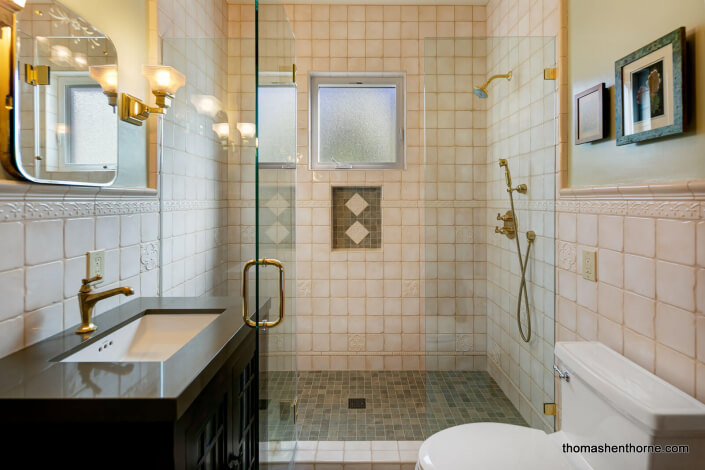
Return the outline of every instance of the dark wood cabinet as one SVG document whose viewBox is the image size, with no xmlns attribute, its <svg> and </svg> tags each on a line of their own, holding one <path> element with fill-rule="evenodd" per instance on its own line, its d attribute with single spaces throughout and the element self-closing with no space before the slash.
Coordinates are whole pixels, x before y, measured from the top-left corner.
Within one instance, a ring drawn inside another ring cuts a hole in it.
<svg viewBox="0 0 705 470">
<path fill-rule="evenodd" d="M 211 470 L 230 469 L 249 470 L 255 468 L 257 443 L 256 434 L 257 402 L 256 357 L 254 353 L 254 344 L 254 334 L 251 332 L 249 340 L 229 360 L 203 391 L 175 427 L 175 442 L 183 442 L 183 450 L 177 448 L 175 469 L 194 470 Z"/>
<path fill-rule="evenodd" d="M 37 403 L 36 412 L 24 417 L 0 418 L 0 468 L 15 469 L 50 468 L 94 469 L 140 469 L 217 470 L 225 469 L 252 470 L 257 467 L 257 418 L 258 408 L 255 343 L 255 331 L 244 327 L 238 334 L 246 335 L 213 376 L 208 379 L 197 377 L 207 382 L 185 411 L 177 419 L 169 420 L 163 417 L 165 404 L 158 400 L 133 400 L 127 399 L 106 401 L 101 405 L 100 400 L 78 400 L 74 403 L 46 402 Z M 64 419 L 42 420 L 42 407 L 68 406 Z M 101 413 L 81 413 L 81 401 L 93 409 L 100 409 Z M 174 415 L 179 416 L 178 405 L 173 403 Z M 136 419 L 134 415 L 141 415 L 143 419 Z"/>
</svg>

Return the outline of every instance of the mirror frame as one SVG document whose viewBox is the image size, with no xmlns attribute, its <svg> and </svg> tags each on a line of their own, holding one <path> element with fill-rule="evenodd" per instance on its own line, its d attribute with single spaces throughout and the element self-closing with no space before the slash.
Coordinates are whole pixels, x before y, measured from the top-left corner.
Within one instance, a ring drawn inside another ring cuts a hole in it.
<svg viewBox="0 0 705 470">
<path fill-rule="evenodd" d="M 21 161 L 20 140 L 20 125 L 21 113 L 18 107 L 20 102 L 18 96 L 20 85 L 20 69 L 17 59 L 17 17 L 13 15 L 13 26 L 2 26 L 2 36 L 0 40 L 0 63 L 10 64 L 6 67 L 0 67 L 0 97 L 5 95 L 5 104 L 4 109 L 0 109 L 0 162 L 5 170 L 12 176 L 18 179 L 34 183 L 42 184 L 76 186 L 101 187 L 112 186 L 117 179 L 119 171 L 119 119 L 116 118 L 117 146 L 118 162 L 113 177 L 110 181 L 101 183 L 64 180 L 52 180 L 37 178 L 26 171 Z M 54 3 L 81 20 L 110 42 L 117 51 L 112 40 L 105 34 L 98 30 L 71 9 L 54 0 Z"/>
</svg>

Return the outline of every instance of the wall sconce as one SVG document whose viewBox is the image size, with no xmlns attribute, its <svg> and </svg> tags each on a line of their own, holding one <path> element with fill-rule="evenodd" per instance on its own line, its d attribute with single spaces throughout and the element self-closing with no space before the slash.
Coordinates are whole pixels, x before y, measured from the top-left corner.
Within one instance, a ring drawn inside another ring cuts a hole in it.
<svg viewBox="0 0 705 470">
<path fill-rule="evenodd" d="M 146 104 L 137 98 L 125 93 L 121 94 L 121 119 L 131 124 L 141 126 L 144 121 L 147 120 L 150 114 L 165 114 L 166 110 L 170 107 L 178 89 L 185 85 L 185 76 L 172 67 L 166 66 L 158 66 L 144 65 L 142 71 L 143 75 L 149 80 L 151 89 L 156 98 L 157 107 L 151 107 Z"/>
<path fill-rule="evenodd" d="M 241 135 L 241 138 L 246 141 L 254 137 L 256 132 L 256 125 L 253 123 L 245 123 L 237 122 L 237 128 Z"/>
<path fill-rule="evenodd" d="M 215 118 L 222 108 L 222 104 L 218 99 L 211 95 L 193 95 L 191 98 L 191 102 L 194 106 L 199 114 L 204 115 L 210 116 L 211 118 Z"/>
<path fill-rule="evenodd" d="M 7 27 L 14 27 L 14 15 L 18 12 L 22 10 L 25 6 L 26 0 L 0 0 L 0 26 Z"/>
<path fill-rule="evenodd" d="M 212 125 L 212 129 L 219 139 L 223 148 L 223 149 L 227 149 L 229 141 L 230 131 L 230 126 L 228 122 L 223 122 L 219 123 L 215 123 Z"/>
<path fill-rule="evenodd" d="M 103 92 L 108 98 L 109 103 L 114 109 L 117 104 L 117 98 L 118 94 L 117 92 L 118 78 L 117 65 L 105 65 L 101 66 L 89 66 L 89 74 L 91 78 L 95 80 L 101 85 Z"/>
</svg>

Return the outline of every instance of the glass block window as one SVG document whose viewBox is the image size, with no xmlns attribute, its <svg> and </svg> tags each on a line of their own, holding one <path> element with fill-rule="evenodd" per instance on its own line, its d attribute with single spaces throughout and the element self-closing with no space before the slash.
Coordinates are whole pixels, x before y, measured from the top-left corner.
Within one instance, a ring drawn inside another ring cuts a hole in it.
<svg viewBox="0 0 705 470">
<path fill-rule="evenodd" d="M 404 76 L 400 74 L 382 75 L 352 75 L 312 74 L 310 86 L 310 130 L 311 134 L 310 159 L 312 169 L 399 169 L 404 167 L 404 135 L 405 127 Z"/>
<path fill-rule="evenodd" d="M 264 167 L 295 167 L 297 150 L 297 90 L 296 86 L 272 85 L 258 87 L 259 117 L 259 130 L 258 134 L 259 150 L 259 163 Z"/>
</svg>

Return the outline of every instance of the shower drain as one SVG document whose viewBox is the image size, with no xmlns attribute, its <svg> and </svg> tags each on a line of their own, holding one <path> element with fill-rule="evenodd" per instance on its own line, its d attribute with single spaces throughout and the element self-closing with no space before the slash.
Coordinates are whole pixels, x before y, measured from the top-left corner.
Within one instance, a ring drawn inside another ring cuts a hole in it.
<svg viewBox="0 0 705 470">
<path fill-rule="evenodd" d="M 348 409 L 366 409 L 366 399 L 364 398 L 349 398 L 348 401 Z"/>
</svg>

